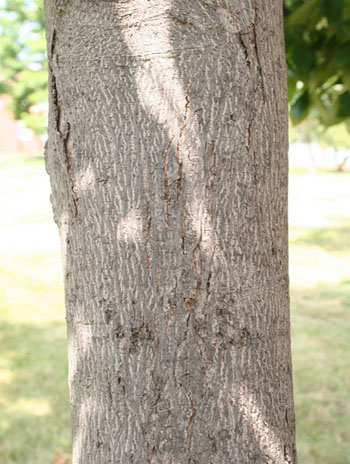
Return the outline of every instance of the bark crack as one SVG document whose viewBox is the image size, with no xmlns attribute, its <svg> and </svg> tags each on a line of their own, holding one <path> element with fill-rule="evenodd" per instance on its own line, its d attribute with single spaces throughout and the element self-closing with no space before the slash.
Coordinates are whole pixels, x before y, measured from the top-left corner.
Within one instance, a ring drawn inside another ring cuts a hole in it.
<svg viewBox="0 0 350 464">
<path fill-rule="evenodd" d="M 65 160 L 67 171 L 72 193 L 72 198 L 74 206 L 75 212 L 75 216 L 79 215 L 78 214 L 78 205 L 79 197 L 76 190 L 76 186 L 73 174 L 72 164 L 72 160 L 71 151 L 69 146 L 71 127 L 69 122 L 66 122 L 63 131 L 59 132 L 62 138 L 63 149 L 65 157 Z"/>
<path fill-rule="evenodd" d="M 254 15 L 253 22 L 249 26 L 248 32 L 244 32 L 240 31 L 235 33 L 239 44 L 243 52 L 245 58 L 246 64 L 248 69 L 251 69 L 251 61 L 249 58 L 250 54 L 250 50 L 252 48 L 256 63 L 256 67 L 259 78 L 259 84 L 262 94 L 264 100 L 265 102 L 265 92 L 264 79 L 262 70 L 262 66 L 260 58 L 258 43 L 256 26 L 258 13 L 258 8 L 254 8 Z"/>
<path fill-rule="evenodd" d="M 259 77 L 261 90 L 264 99 L 265 101 L 265 94 L 264 79 L 262 71 L 262 67 L 260 59 L 258 44 L 256 28 L 256 20 L 258 9 L 254 7 L 254 21 L 252 25 L 251 23 L 252 37 L 252 43 L 257 63 L 257 69 Z"/>
<path fill-rule="evenodd" d="M 181 160 L 180 151 L 180 147 L 183 134 L 184 131 L 186 126 L 188 116 L 189 108 L 190 103 L 188 93 L 186 93 L 185 100 L 185 110 L 184 112 L 183 123 L 180 129 L 179 134 L 178 140 L 176 148 L 176 159 L 178 166 L 177 190 L 177 195 L 179 199 L 179 197 L 182 189 L 183 171 L 183 164 Z"/>
<path fill-rule="evenodd" d="M 248 69 L 250 69 L 251 65 L 251 63 L 249 59 L 249 43 L 246 43 L 245 40 L 245 36 L 247 36 L 250 34 L 247 32 L 239 32 L 235 34 L 238 40 L 238 42 L 242 49 Z"/>
<path fill-rule="evenodd" d="M 248 123 L 248 125 L 246 135 L 246 149 L 247 153 L 248 153 L 250 149 L 251 139 L 251 127 L 255 116 L 255 112 L 253 111 L 252 115 Z"/>
<path fill-rule="evenodd" d="M 55 51 L 56 41 L 56 29 L 53 29 L 53 30 L 51 38 L 50 51 L 51 57 L 53 57 Z"/>
<path fill-rule="evenodd" d="M 167 173 L 167 164 L 169 152 L 174 138 L 173 136 L 172 138 L 169 142 L 164 152 L 163 160 L 162 164 L 163 178 L 164 193 L 165 203 L 165 212 L 166 220 L 168 223 L 169 215 L 169 209 L 171 201 L 170 199 L 169 186 L 169 181 Z"/>
<path fill-rule="evenodd" d="M 191 447 L 192 438 L 193 432 L 193 428 L 194 420 L 196 416 L 196 409 L 195 409 L 193 400 L 191 392 L 190 393 L 189 391 L 188 396 L 190 402 L 191 412 L 187 426 L 186 437 L 186 445 L 190 455 L 190 461 L 192 453 L 190 449 Z"/>
<path fill-rule="evenodd" d="M 145 248 L 146 252 L 146 261 L 148 269 L 150 269 L 152 261 L 151 247 L 152 231 L 152 215 L 149 200 L 146 205 L 146 216 L 147 220 L 146 233 L 146 244 Z"/>
<path fill-rule="evenodd" d="M 56 78 L 52 68 L 50 66 L 50 83 L 52 99 L 53 109 L 54 123 L 56 131 L 61 135 L 60 128 L 61 112 L 58 99 L 58 93 L 57 89 Z"/>
</svg>

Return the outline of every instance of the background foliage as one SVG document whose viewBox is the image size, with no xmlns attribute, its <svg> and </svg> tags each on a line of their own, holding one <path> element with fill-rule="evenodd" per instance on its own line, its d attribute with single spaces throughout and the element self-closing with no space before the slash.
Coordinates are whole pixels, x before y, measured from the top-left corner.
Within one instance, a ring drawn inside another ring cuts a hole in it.
<svg viewBox="0 0 350 464">
<path fill-rule="evenodd" d="M 286 50 L 288 70 L 288 90 L 290 105 L 290 114 L 292 121 L 296 124 L 302 121 L 311 113 L 316 117 L 323 126 L 328 127 L 343 122 L 349 124 L 350 118 L 350 0 L 285 0 L 285 28 Z"/>
<path fill-rule="evenodd" d="M 23 120 L 29 128 L 33 129 L 37 133 L 46 133 L 46 115 L 29 111 L 38 103 L 47 101 L 47 70 L 46 49 L 42 0 L 1 0 L 0 5 L 1 9 L 0 22 L 0 94 L 7 94 L 13 97 L 10 106 L 16 119 Z"/>
<path fill-rule="evenodd" d="M 286 50 L 288 69 L 288 90 L 290 105 L 290 115 L 294 124 L 298 124 L 311 114 L 325 128 L 343 122 L 350 128 L 350 0 L 284 0 Z M 28 126 L 38 133 L 45 133 L 45 116 L 30 111 L 34 104 L 47 100 L 47 67 L 45 47 L 44 22 L 42 0 L 0 0 L 3 12 L 0 18 L 0 93 L 10 94 L 13 98 L 11 107 L 16 118 L 24 120 Z"/>
</svg>

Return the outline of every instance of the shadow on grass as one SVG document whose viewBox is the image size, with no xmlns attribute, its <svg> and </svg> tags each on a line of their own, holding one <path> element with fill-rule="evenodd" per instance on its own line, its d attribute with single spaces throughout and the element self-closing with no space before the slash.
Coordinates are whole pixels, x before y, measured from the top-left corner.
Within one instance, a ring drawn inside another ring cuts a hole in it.
<svg viewBox="0 0 350 464">
<path fill-rule="evenodd" d="M 65 327 L 63 323 L 56 323 L 43 325 L 2 323 L 0 341 L 0 359 L 4 377 L 0 383 L 0 401 L 1 407 L 0 432 L 0 448 L 1 462 L 12 463 L 41 464 L 48 464 L 54 461 L 56 452 L 69 453 L 71 447 L 69 401 L 68 397 L 66 347 Z"/>
<path fill-rule="evenodd" d="M 329 227 L 325 227 L 309 228 L 307 232 L 303 235 L 291 240 L 291 245 L 314 246 L 322 248 L 327 251 L 334 252 L 339 252 L 350 251 L 350 219 L 338 218 L 339 226 Z"/>
</svg>

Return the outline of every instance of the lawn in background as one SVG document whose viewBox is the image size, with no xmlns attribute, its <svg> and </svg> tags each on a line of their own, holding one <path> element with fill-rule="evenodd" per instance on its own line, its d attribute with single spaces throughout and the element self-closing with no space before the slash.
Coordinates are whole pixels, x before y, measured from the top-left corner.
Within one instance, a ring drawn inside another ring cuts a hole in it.
<svg viewBox="0 0 350 464">
<path fill-rule="evenodd" d="M 53 223 L 49 201 L 49 186 L 42 159 L 33 157 L 1 157 L 0 162 L 0 443 L 0 462 L 6 464 L 69 464 L 70 434 L 62 279 L 58 233 Z M 300 464 L 350 464 L 350 367 L 349 344 L 350 322 L 350 175 L 324 172 L 311 175 L 303 172 L 291 173 L 290 190 L 290 252 L 294 377 L 297 423 L 297 444 Z"/>
<path fill-rule="evenodd" d="M 339 173 L 319 172 L 314 174 L 292 174 L 290 181 L 290 259 L 292 338 L 295 395 L 297 422 L 297 445 L 300 464 L 350 464 L 350 352 L 349 348 L 350 334 L 350 173 Z"/>
<path fill-rule="evenodd" d="M 70 420 L 67 383 L 66 332 L 64 321 L 62 275 L 60 262 L 58 233 L 52 219 L 51 207 L 49 203 L 49 185 L 42 158 L 36 157 L 0 157 L 0 392 L 0 463 L 5 464 L 37 464 L 66 463 L 65 454 L 71 453 Z"/>
</svg>

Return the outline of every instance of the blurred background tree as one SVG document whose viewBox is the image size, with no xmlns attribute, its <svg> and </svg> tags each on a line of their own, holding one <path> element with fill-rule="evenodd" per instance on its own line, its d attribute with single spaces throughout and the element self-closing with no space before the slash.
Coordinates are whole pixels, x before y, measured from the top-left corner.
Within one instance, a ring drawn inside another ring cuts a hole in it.
<svg viewBox="0 0 350 464">
<path fill-rule="evenodd" d="M 319 136 L 319 140 L 321 147 L 332 147 L 334 154 L 334 160 L 336 167 L 337 171 L 343 171 L 348 160 L 349 160 L 350 140 L 349 132 L 344 124 L 339 124 L 329 128 L 327 131 L 323 131 Z"/>
<path fill-rule="evenodd" d="M 47 70 L 46 49 L 42 0 L 0 0 L 1 11 L 0 20 L 0 94 L 6 94 L 12 97 L 9 107 L 17 120 L 23 120 L 28 127 L 38 134 L 46 133 L 46 114 L 31 111 L 34 105 L 47 101 Z"/>
</svg>

